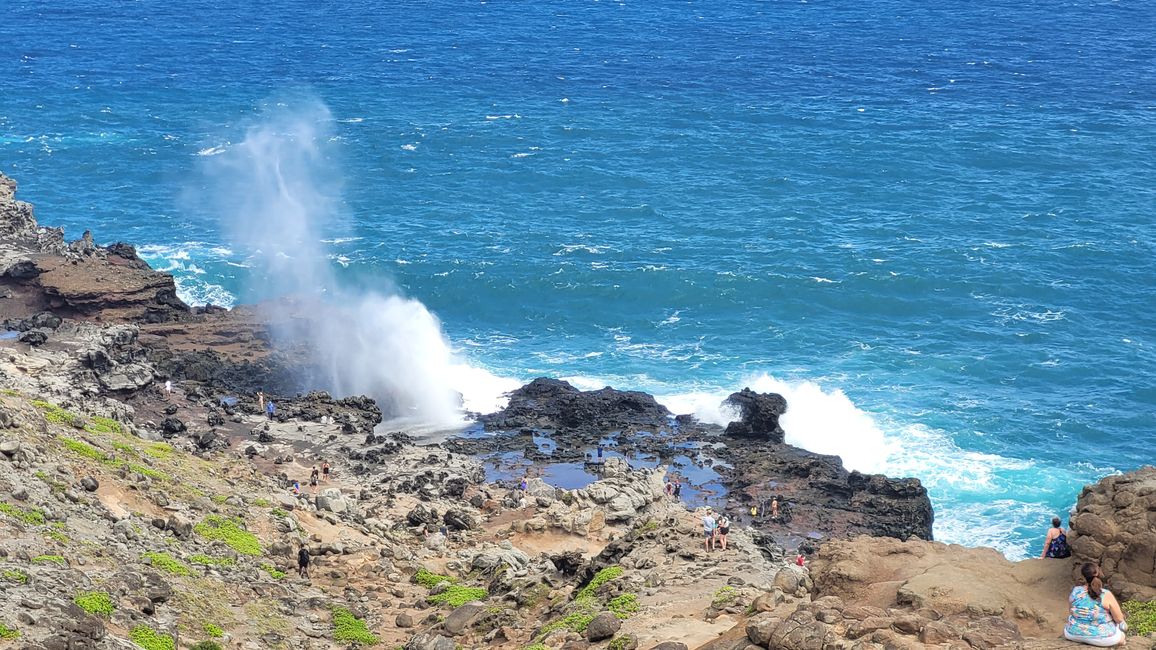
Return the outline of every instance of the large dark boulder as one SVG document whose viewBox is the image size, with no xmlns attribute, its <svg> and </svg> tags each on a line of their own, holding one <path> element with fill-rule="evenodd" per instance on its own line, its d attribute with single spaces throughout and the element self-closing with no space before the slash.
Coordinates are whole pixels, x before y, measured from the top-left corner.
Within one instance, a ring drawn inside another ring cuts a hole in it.
<svg viewBox="0 0 1156 650">
<path fill-rule="evenodd" d="M 528 428 L 558 430 L 580 429 L 595 431 L 632 431 L 665 428 L 672 414 L 649 394 L 637 391 L 621 391 L 608 387 L 593 391 L 581 391 L 565 381 L 547 378 L 539 378 L 509 394 L 508 406 L 500 412 L 482 416 L 481 421 L 491 430 Z"/>
<path fill-rule="evenodd" d="M 781 395 L 773 393 L 757 393 L 745 387 L 742 391 L 732 394 L 725 400 L 726 404 L 738 408 L 740 415 L 740 420 L 729 423 L 725 431 L 726 435 L 738 437 L 753 438 L 779 444 L 784 442 L 784 432 L 779 423 L 779 417 L 787 411 L 787 402 Z"/>
</svg>

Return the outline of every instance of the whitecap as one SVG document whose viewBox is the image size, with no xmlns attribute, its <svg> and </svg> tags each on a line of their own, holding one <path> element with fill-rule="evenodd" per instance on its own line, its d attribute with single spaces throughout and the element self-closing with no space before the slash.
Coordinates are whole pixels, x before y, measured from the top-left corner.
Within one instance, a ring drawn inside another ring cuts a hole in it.
<svg viewBox="0 0 1156 650">
<path fill-rule="evenodd" d="M 840 283 L 840 281 L 836 281 L 824 277 L 814 276 L 811 279 L 818 283 L 828 283 L 832 284 L 836 283 Z"/>
<path fill-rule="evenodd" d="M 415 151 L 417 147 L 417 144 L 404 144 L 400 146 L 401 149 L 407 151 Z"/>
<path fill-rule="evenodd" d="M 195 154 L 198 156 L 213 156 L 222 154 L 227 150 L 228 144 L 220 145 L 209 147 L 200 150 Z"/>
</svg>

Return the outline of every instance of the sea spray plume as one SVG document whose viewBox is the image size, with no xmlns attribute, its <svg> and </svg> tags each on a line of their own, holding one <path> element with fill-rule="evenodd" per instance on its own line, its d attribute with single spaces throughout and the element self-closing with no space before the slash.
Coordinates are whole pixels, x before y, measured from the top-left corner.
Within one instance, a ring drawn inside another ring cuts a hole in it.
<svg viewBox="0 0 1156 650">
<path fill-rule="evenodd" d="M 455 374 L 463 365 L 456 362 L 438 321 L 420 302 L 393 294 L 341 287 L 321 239 L 340 225 L 339 190 L 331 133 L 333 121 L 327 108 L 316 100 L 277 105 L 246 131 L 244 140 L 205 162 L 206 172 L 222 218 L 237 247 L 252 255 L 254 294 L 266 297 L 291 296 L 293 300 L 272 303 L 275 343 L 287 351 L 307 351 L 311 376 L 302 378 L 308 385 L 324 387 L 338 395 L 365 394 L 374 397 L 385 412 L 440 426 L 460 420 L 459 395 L 453 390 Z"/>
</svg>

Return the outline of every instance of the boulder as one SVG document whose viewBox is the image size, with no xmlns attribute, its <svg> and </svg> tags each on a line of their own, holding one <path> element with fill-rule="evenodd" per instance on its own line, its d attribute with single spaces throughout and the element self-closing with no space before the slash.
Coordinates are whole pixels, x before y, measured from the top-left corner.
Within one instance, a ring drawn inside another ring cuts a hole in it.
<svg viewBox="0 0 1156 650">
<path fill-rule="evenodd" d="M 94 478 L 90 476 L 85 476 L 80 482 L 82 488 L 89 492 L 95 492 L 99 487 L 99 482 Z"/>
<path fill-rule="evenodd" d="M 451 639 L 438 634 L 428 633 L 422 633 L 414 636 L 404 645 L 404 650 L 455 650 L 456 646 L 455 642 Z"/>
<path fill-rule="evenodd" d="M 787 411 L 787 402 L 781 395 L 773 393 L 756 393 L 745 387 L 742 391 L 731 394 L 724 403 L 738 409 L 741 418 L 727 425 L 725 433 L 730 436 L 752 438 L 778 444 L 784 443 L 784 432 L 779 423 L 779 417 Z"/>
<path fill-rule="evenodd" d="M 446 632 L 453 636 L 458 636 L 464 633 L 470 624 L 486 609 L 485 605 L 479 602 L 468 602 L 458 607 L 447 616 L 442 624 Z"/>
<path fill-rule="evenodd" d="M 665 427 L 672 414 L 649 394 L 635 391 L 621 391 L 608 387 L 593 391 L 581 391 L 565 381 L 547 378 L 537 378 L 528 384 L 510 393 L 506 409 L 480 418 L 488 429 L 568 429 L 596 431 L 612 430 L 633 431 L 645 429 L 653 430 Z"/>
<path fill-rule="evenodd" d="M 1079 567 L 1085 562 L 1097 562 L 1105 572 L 1108 588 L 1124 600 L 1154 600 L 1156 596 L 1156 521 L 1156 467 L 1149 466 L 1125 474 L 1106 477 L 1094 485 L 1085 486 L 1078 499 L 1075 513 L 1071 520 L 1070 542 L 1073 552 L 1072 581 L 1080 582 Z"/>
<path fill-rule="evenodd" d="M 594 616 L 588 624 L 586 632 L 587 639 L 591 642 L 596 642 L 611 638 L 621 627 L 621 622 L 613 612 L 607 611 L 603 611 Z"/>
</svg>

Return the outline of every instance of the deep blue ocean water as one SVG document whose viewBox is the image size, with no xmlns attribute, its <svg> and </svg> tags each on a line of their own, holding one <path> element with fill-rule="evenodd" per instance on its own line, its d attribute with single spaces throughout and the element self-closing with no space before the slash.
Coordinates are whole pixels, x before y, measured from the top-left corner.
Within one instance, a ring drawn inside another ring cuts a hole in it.
<svg viewBox="0 0 1156 650">
<path fill-rule="evenodd" d="M 228 156 L 270 112 L 323 105 L 323 172 L 340 183 L 340 198 L 318 239 L 340 281 L 400 291 L 436 313 L 448 342 L 477 372 L 476 390 L 544 374 L 652 392 L 676 409 L 716 419 L 719 398 L 745 385 L 784 392 L 792 406 L 784 425 L 796 445 L 841 455 L 851 467 L 921 477 L 933 496 L 940 540 L 996 546 L 1013 558 L 1035 553 L 1048 518 L 1071 507 L 1082 483 L 1151 461 L 1156 421 L 1156 250 L 1156 62 L 1150 40 L 1156 5 L 1140 1 L 1025 1 L 543 2 L 316 3 L 291 0 L 264 9 L 233 2 L 10 2 L 0 23 L 0 169 L 17 178 L 42 222 L 137 244 L 154 266 L 174 272 L 188 301 L 232 304 L 277 294 L 244 243 L 234 241 L 207 167 Z"/>
</svg>

